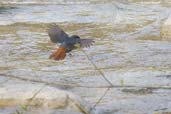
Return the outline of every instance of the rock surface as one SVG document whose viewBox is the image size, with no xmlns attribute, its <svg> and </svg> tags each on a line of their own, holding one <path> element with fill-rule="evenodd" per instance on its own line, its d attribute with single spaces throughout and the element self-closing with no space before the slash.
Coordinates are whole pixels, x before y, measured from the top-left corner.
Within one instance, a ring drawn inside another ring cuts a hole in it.
<svg viewBox="0 0 171 114">
<path fill-rule="evenodd" d="M 88 113 L 91 108 L 95 109 L 100 114 L 169 114 L 171 111 L 171 41 L 160 39 L 160 29 L 161 23 L 168 15 L 169 7 L 165 7 L 163 3 L 158 2 L 159 0 L 155 0 L 156 2 L 149 2 L 154 0 L 146 0 L 145 4 L 140 4 L 142 0 L 133 0 L 130 4 L 117 2 L 115 6 L 110 2 L 102 2 L 107 0 L 95 0 L 100 2 L 79 5 L 69 2 L 64 5 L 57 2 L 58 5 L 51 5 L 45 0 L 28 0 L 24 1 L 14 0 L 2 0 L 8 2 L 15 6 L 5 5 L 0 8 L 0 85 L 0 114 L 83 114 Z M 94 38 L 95 44 L 89 48 L 73 50 L 71 54 L 68 54 L 65 60 L 59 61 L 49 60 L 48 56 L 58 47 L 49 42 L 49 38 L 46 31 L 51 23 L 58 23 L 69 35 L 77 34 L 84 38 Z M 34 6 L 31 1 L 37 1 Z M 35 5 L 37 4 L 48 4 L 50 5 Z M 79 1 L 77 0 L 66 0 L 69 1 Z M 28 1 L 31 5 L 26 5 Z M 20 3 L 25 5 L 15 5 Z M 48 0 L 52 2 L 57 0 Z"/>
<path fill-rule="evenodd" d="M 161 30 L 161 34 L 162 38 L 166 39 L 171 40 L 171 13 L 167 20 L 165 20 L 162 26 Z"/>
<path fill-rule="evenodd" d="M 5 82 L 6 83 L 2 82 L 0 84 L 0 107 L 15 107 L 19 106 L 25 109 L 25 112 L 30 106 L 35 107 L 39 107 L 53 109 L 60 109 L 60 108 L 64 109 L 69 109 L 73 111 L 74 111 L 75 108 L 75 113 L 80 112 L 82 112 L 86 114 L 94 114 L 94 113 L 89 104 L 79 97 L 69 92 L 52 87 L 50 87 L 45 84 L 23 81 L 15 79 L 10 79 L 5 80 L 4 77 L 3 78 L 1 74 L 0 80 L 4 80 Z"/>
</svg>

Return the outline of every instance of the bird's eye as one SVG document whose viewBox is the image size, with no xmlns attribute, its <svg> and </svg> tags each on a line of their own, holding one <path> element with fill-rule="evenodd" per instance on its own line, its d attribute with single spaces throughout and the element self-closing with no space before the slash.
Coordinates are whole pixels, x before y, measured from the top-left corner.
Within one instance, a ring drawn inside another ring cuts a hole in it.
<svg viewBox="0 0 171 114">
<path fill-rule="evenodd" d="M 81 38 L 77 35 L 74 35 L 70 37 L 74 38 L 79 39 Z"/>
</svg>

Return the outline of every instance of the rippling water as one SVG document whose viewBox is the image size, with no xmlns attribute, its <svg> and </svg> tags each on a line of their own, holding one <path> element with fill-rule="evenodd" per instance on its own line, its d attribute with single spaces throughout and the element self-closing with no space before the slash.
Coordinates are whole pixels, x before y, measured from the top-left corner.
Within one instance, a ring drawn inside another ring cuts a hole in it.
<svg viewBox="0 0 171 114">
<path fill-rule="evenodd" d="M 84 38 L 92 38 L 96 41 L 95 45 L 90 48 L 84 50 L 99 69 L 114 69 L 116 70 L 121 69 L 127 71 L 128 69 L 145 68 L 152 68 L 156 70 L 166 70 L 171 69 L 171 42 L 164 40 L 160 37 L 160 27 L 164 19 L 166 19 L 170 12 L 167 2 L 157 0 L 153 2 L 148 1 L 144 2 L 132 0 L 119 2 L 117 1 L 108 1 L 104 2 L 92 1 L 84 2 L 84 1 L 75 3 L 75 1 L 65 2 L 52 2 L 31 1 L 20 2 L 7 0 L 7 1 L 1 2 L 0 13 L 0 72 L 15 75 L 20 77 L 56 83 L 58 81 L 66 83 L 70 82 L 76 84 L 94 86 L 105 85 L 102 79 L 96 78 L 99 74 L 80 49 L 73 51 L 71 56 L 68 55 L 66 59 L 58 62 L 48 59 L 48 57 L 57 46 L 51 43 L 46 32 L 47 28 L 52 24 L 55 23 L 61 26 L 68 34 L 77 34 Z M 91 74 L 95 77 L 88 78 Z"/>
</svg>

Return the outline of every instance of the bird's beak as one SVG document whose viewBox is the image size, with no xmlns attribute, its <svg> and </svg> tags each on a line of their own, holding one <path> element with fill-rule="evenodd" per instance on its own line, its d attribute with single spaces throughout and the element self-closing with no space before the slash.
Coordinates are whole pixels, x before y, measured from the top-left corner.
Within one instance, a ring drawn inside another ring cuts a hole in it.
<svg viewBox="0 0 171 114">
<path fill-rule="evenodd" d="M 80 43 L 76 43 L 75 45 L 74 43 L 74 47 L 79 48 L 81 47 Z"/>
</svg>

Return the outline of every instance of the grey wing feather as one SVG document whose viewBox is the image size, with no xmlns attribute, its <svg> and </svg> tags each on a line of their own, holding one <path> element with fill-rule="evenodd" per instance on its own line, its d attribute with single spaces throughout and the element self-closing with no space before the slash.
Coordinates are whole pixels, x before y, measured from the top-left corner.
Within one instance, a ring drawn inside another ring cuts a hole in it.
<svg viewBox="0 0 171 114">
<path fill-rule="evenodd" d="M 54 43 L 62 43 L 66 41 L 68 41 L 66 40 L 70 37 L 59 27 L 60 26 L 54 25 L 50 27 L 48 31 L 48 36 L 49 34 L 50 40 Z"/>
<path fill-rule="evenodd" d="M 80 43 L 81 47 L 91 47 L 89 46 L 93 45 L 94 42 L 96 42 L 92 39 L 81 39 Z"/>
</svg>

